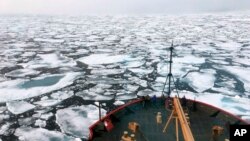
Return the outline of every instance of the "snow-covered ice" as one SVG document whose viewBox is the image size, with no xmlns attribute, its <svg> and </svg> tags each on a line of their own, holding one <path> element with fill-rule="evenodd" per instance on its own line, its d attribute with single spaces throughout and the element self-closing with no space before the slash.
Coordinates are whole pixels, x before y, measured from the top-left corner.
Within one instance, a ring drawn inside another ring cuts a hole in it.
<svg viewBox="0 0 250 141">
<path fill-rule="evenodd" d="M 80 73 L 67 73 L 62 75 L 63 74 L 47 75 L 38 77 L 30 80 L 22 79 L 11 80 L 2 82 L 0 84 L 1 91 L 0 92 L 0 103 L 13 100 L 17 100 L 29 98 L 36 96 L 38 96 L 51 91 L 62 88 L 73 83 L 74 80 L 82 74 Z"/>
<path fill-rule="evenodd" d="M 193 93 L 185 91 L 180 91 L 182 92 L 179 92 L 180 97 L 184 96 L 185 94 L 185 97 L 190 99 L 200 101 L 206 103 L 224 110 L 228 112 L 236 115 L 241 117 L 242 116 L 250 122 L 250 117 L 249 119 L 250 111 L 250 107 L 249 103 L 250 101 L 249 99 L 241 98 L 237 98 L 229 96 L 226 96 L 222 94 L 216 94 L 210 93 L 196 94 L 194 95 Z"/>
<path fill-rule="evenodd" d="M 76 141 L 75 138 L 71 137 L 57 131 L 50 131 L 46 129 L 42 128 L 37 128 L 25 127 L 21 127 L 16 129 L 15 134 L 18 138 L 19 140 L 24 141 L 50 141 L 54 140 L 67 141 Z"/>
<path fill-rule="evenodd" d="M 72 67 L 76 65 L 76 62 L 71 59 L 64 56 L 60 54 L 56 54 L 55 53 L 51 54 L 38 54 L 36 58 L 33 60 L 27 63 L 23 63 L 21 64 L 24 68 L 28 68 L 33 69 L 45 67 L 48 68 L 65 67 Z"/>
<path fill-rule="evenodd" d="M 99 119 L 99 112 L 98 107 L 97 107 L 93 105 L 84 105 L 86 106 L 72 107 L 58 110 L 56 114 L 56 119 L 58 124 L 59 124 L 62 131 L 73 136 L 81 138 L 86 138 L 87 140 L 89 133 L 89 126 Z M 102 109 L 101 111 L 104 116 L 106 113 L 106 111 Z"/>
<path fill-rule="evenodd" d="M 82 62 L 89 65 L 104 64 L 110 64 L 120 62 L 127 61 L 125 60 L 129 57 L 126 55 L 117 55 L 101 54 L 92 54 L 92 55 L 78 59 Z"/>
<path fill-rule="evenodd" d="M 21 114 L 25 112 L 29 111 L 35 108 L 35 107 L 34 105 L 29 103 L 25 101 L 9 101 L 11 102 L 7 102 L 6 105 L 8 109 L 11 113 L 16 115 Z"/>
<path fill-rule="evenodd" d="M 200 71 L 202 72 L 192 72 L 188 73 L 186 77 L 182 80 L 185 81 L 186 81 L 188 85 L 190 85 L 194 90 L 198 92 L 202 92 L 211 88 L 214 86 L 214 82 L 216 78 L 215 77 L 215 71 L 210 71 L 204 72 L 205 70 Z"/>
<path fill-rule="evenodd" d="M 39 74 L 40 72 L 35 70 L 29 69 L 17 69 L 19 70 L 15 70 L 5 74 L 5 76 L 10 77 L 19 78 L 23 78 L 27 76 L 35 76 Z"/>
<path fill-rule="evenodd" d="M 238 79 L 244 83 L 244 87 L 248 95 L 250 95 L 250 77 L 247 76 L 250 76 L 250 69 L 245 67 L 235 66 L 219 66 L 218 69 L 222 69 L 236 76 L 237 76 Z"/>
</svg>

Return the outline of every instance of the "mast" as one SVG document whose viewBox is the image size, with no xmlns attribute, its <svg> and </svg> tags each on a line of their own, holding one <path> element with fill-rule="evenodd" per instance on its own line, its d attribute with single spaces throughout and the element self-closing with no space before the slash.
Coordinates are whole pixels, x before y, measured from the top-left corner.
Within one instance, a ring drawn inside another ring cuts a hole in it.
<svg viewBox="0 0 250 141">
<path fill-rule="evenodd" d="M 168 80 L 169 78 L 168 91 L 168 96 L 170 96 L 171 92 L 171 84 L 172 70 L 172 66 L 173 60 L 172 62 L 173 48 L 173 40 L 170 48 L 170 56 L 169 67 Z"/>
<path fill-rule="evenodd" d="M 179 96 L 177 89 L 177 86 L 176 86 L 174 78 L 172 74 L 172 66 L 173 60 L 172 62 L 173 54 L 174 45 L 173 47 L 173 40 L 170 48 L 169 47 L 170 51 L 170 55 L 169 68 L 169 72 L 167 76 L 163 87 L 162 94 L 163 96 L 165 88 L 167 84 L 167 80 L 168 82 L 168 94 L 167 92 L 168 96 L 169 97 L 170 97 L 171 91 L 171 78 L 172 80 L 177 93 L 178 98 Z"/>
</svg>

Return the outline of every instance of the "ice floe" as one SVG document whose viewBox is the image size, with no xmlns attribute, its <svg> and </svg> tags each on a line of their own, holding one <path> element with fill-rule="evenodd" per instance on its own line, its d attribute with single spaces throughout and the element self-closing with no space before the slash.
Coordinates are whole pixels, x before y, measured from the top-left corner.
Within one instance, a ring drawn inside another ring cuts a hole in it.
<svg viewBox="0 0 250 141">
<path fill-rule="evenodd" d="M 141 66 L 146 63 L 144 62 L 146 61 L 141 60 L 139 61 L 133 61 L 125 62 L 124 65 L 120 66 L 122 67 L 127 68 L 136 68 Z"/>
<path fill-rule="evenodd" d="M 139 85 L 143 87 L 147 87 L 147 83 L 149 83 L 145 80 L 143 80 L 137 77 L 131 77 L 129 78 L 128 79 L 128 80 Z"/>
<path fill-rule="evenodd" d="M 10 101 L 12 102 L 7 102 L 6 105 L 8 109 L 11 113 L 16 115 L 21 114 L 25 112 L 29 111 L 35 108 L 35 107 L 34 105 L 24 101 Z"/>
<path fill-rule="evenodd" d="M 129 70 L 136 74 L 140 76 L 147 75 L 153 72 L 155 70 L 151 68 L 130 68 L 132 69 L 127 69 Z"/>
<path fill-rule="evenodd" d="M 235 66 L 220 66 L 216 68 L 224 70 L 226 71 L 237 77 L 237 79 L 244 83 L 244 87 L 246 92 L 247 92 L 248 95 L 250 95 L 250 69 L 245 67 Z"/>
<path fill-rule="evenodd" d="M 22 127 L 18 128 L 17 128 L 15 132 L 15 136 L 17 136 L 20 141 L 50 141 L 54 140 L 67 141 L 76 141 L 76 139 L 72 137 L 66 135 L 57 131 L 50 131 L 46 129 L 40 128 Z"/>
<path fill-rule="evenodd" d="M 201 57 L 191 56 L 192 55 L 188 55 L 186 56 L 175 58 L 174 57 L 173 62 L 178 64 L 179 63 L 190 64 L 194 65 L 192 64 L 201 64 L 205 62 L 205 58 Z"/>
<path fill-rule="evenodd" d="M 123 72 L 126 70 L 122 69 L 92 69 L 91 72 L 91 74 L 96 75 L 113 75 L 125 73 Z"/>
<path fill-rule="evenodd" d="M 12 123 L 7 123 L 0 126 L 0 135 L 7 136 L 8 136 L 14 132 L 14 129 L 10 127 L 14 124 Z"/>
<path fill-rule="evenodd" d="M 74 92 L 72 91 L 58 91 L 56 92 L 52 94 L 51 93 L 51 98 L 58 100 L 64 100 L 69 98 L 73 96 L 74 94 Z"/>
<path fill-rule="evenodd" d="M 116 100 L 113 104 L 117 106 L 119 106 L 125 104 L 125 102 L 117 100 L 117 102 Z"/>
<path fill-rule="evenodd" d="M 145 90 L 140 91 L 136 94 L 139 96 L 147 96 L 147 95 L 151 97 L 155 95 L 155 96 L 159 97 L 163 94 L 160 92 L 153 91 L 149 89 L 145 89 Z"/>
<path fill-rule="evenodd" d="M 51 112 L 47 113 L 41 114 L 40 118 L 44 120 L 47 120 L 51 118 L 54 114 Z"/>
<path fill-rule="evenodd" d="M 78 60 L 84 63 L 89 65 L 104 64 L 110 64 L 120 62 L 127 61 L 125 60 L 129 57 L 126 55 L 117 55 L 101 54 L 94 54 L 90 55 L 86 57 L 81 58 Z"/>
<path fill-rule="evenodd" d="M 35 121 L 35 126 L 40 127 L 45 127 L 46 125 L 46 121 L 38 119 L 38 120 Z"/>
<path fill-rule="evenodd" d="M 36 58 L 31 61 L 30 61 L 26 63 L 20 63 L 20 65 L 21 65 L 25 68 L 35 69 L 45 67 L 45 68 L 49 68 L 66 67 L 72 67 L 76 65 L 76 62 L 71 59 L 66 57 L 61 54 L 56 53 L 53 53 L 49 54 L 38 54 Z"/>
<path fill-rule="evenodd" d="M 98 92 L 98 89 L 97 91 L 92 91 L 86 90 L 79 92 L 78 92 L 74 95 L 82 97 L 84 100 L 101 101 L 104 100 L 110 100 L 114 98 L 113 94 L 111 95 L 104 95 L 104 90 L 100 89 L 99 90 L 102 90 Z"/>
<path fill-rule="evenodd" d="M 98 107 L 97 107 L 93 105 L 84 105 L 86 106 L 72 107 L 58 110 L 56 114 L 56 118 L 57 122 L 64 133 L 71 134 L 71 135 L 76 137 L 83 138 L 87 139 L 89 134 L 89 126 L 99 119 L 99 112 Z M 106 111 L 102 109 L 101 111 L 102 115 L 106 115 Z"/>
<path fill-rule="evenodd" d="M 31 76 L 35 76 L 39 74 L 40 72 L 36 70 L 30 69 L 17 69 L 19 70 L 15 70 L 8 73 L 5 73 L 5 76 L 15 78 L 23 78 L 27 76 L 27 77 Z"/>
<path fill-rule="evenodd" d="M 186 77 L 182 79 L 184 80 L 183 81 L 187 82 L 188 85 L 192 87 L 195 91 L 200 92 L 202 92 L 211 88 L 214 86 L 214 82 L 216 78 L 215 77 L 216 72 L 213 70 L 203 70 L 200 72 L 192 72 L 188 73 Z"/>
<path fill-rule="evenodd" d="M 134 92 L 138 90 L 139 86 L 137 85 L 126 84 L 123 86 L 124 90 L 131 92 Z"/>
<path fill-rule="evenodd" d="M 44 42 L 57 43 L 61 43 L 65 41 L 61 39 L 49 39 L 39 38 L 35 38 L 34 41 L 39 42 Z"/>
<path fill-rule="evenodd" d="M 125 92 L 126 93 L 117 94 L 115 98 L 115 99 L 120 101 L 125 100 L 129 100 L 137 98 L 137 95 L 133 93 Z"/>
<path fill-rule="evenodd" d="M 74 80 L 79 77 L 82 73 L 78 73 L 76 72 L 74 73 L 58 74 L 41 76 L 30 80 L 22 79 L 11 80 L 2 82 L 0 84 L 1 91 L 0 92 L 0 103 L 13 100 L 17 100 L 29 98 L 36 96 L 38 96 L 51 91 L 62 88 L 73 83 Z"/>
<path fill-rule="evenodd" d="M 104 77 L 90 76 L 92 77 L 87 78 L 87 82 L 95 84 L 106 84 L 110 85 L 115 84 L 126 84 L 129 82 L 126 80 L 118 78 L 114 78 Z"/>
<path fill-rule="evenodd" d="M 33 104 L 39 105 L 43 107 L 46 107 L 58 105 L 60 102 L 61 104 L 61 100 L 58 100 L 50 99 L 48 100 L 44 100 L 36 102 Z"/>
<path fill-rule="evenodd" d="M 249 117 L 250 113 L 250 100 L 245 98 L 237 98 L 230 96 L 226 96 L 222 94 L 204 93 L 195 94 L 190 92 L 184 91 L 180 91 L 179 93 L 180 97 L 184 96 L 190 99 L 200 101 L 214 106 L 224 110 L 228 112 L 238 116 L 241 117 L 241 116 L 245 117 L 245 119 Z M 249 118 L 248 121 L 250 121 Z M 177 93 L 173 94 L 174 95 Z"/>
</svg>

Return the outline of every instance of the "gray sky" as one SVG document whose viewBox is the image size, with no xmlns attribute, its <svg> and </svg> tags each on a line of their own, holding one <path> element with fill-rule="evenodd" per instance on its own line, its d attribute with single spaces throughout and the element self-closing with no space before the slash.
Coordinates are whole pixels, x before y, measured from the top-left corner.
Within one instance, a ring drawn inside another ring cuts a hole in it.
<svg viewBox="0 0 250 141">
<path fill-rule="evenodd" d="M 161 14 L 188 13 L 211 12 L 238 10 L 250 10 L 250 0 L 0 0 L 0 14 L 38 14 L 75 15 L 98 14 Z"/>
</svg>

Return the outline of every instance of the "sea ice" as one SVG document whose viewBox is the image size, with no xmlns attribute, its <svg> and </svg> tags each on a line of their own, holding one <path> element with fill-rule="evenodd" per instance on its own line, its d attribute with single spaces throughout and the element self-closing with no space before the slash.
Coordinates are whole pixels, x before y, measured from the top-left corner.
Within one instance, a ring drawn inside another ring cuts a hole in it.
<svg viewBox="0 0 250 141">
<path fill-rule="evenodd" d="M 140 60 L 142 61 L 129 61 L 124 63 L 121 67 L 124 68 L 136 68 L 141 66 L 146 63 L 144 62 L 146 61 Z"/>
<path fill-rule="evenodd" d="M 18 128 L 17 128 L 15 132 L 15 136 L 17 136 L 20 141 L 50 141 L 54 140 L 63 141 L 76 141 L 75 138 L 71 137 L 57 131 L 50 131 L 46 129 L 40 128 L 22 127 Z"/>
<path fill-rule="evenodd" d="M 173 60 L 174 64 L 177 63 L 192 64 L 192 65 L 195 64 L 201 64 L 205 62 L 205 58 L 201 57 L 191 56 L 188 55 L 186 56 L 175 58 Z"/>
<path fill-rule="evenodd" d="M 140 76 L 146 75 L 152 73 L 154 69 L 150 68 L 130 68 L 129 70 L 136 74 Z"/>
<path fill-rule="evenodd" d="M 41 119 L 46 120 L 50 119 L 54 114 L 51 112 L 47 113 L 45 113 L 40 116 Z"/>
<path fill-rule="evenodd" d="M 51 99 L 47 100 L 43 100 L 35 102 L 34 104 L 41 105 L 39 106 L 46 107 L 53 106 L 57 105 L 61 103 L 61 100 L 58 100 Z"/>
<path fill-rule="evenodd" d="M 106 84 L 110 85 L 115 84 L 127 84 L 128 82 L 128 81 L 123 79 L 117 78 L 102 77 L 98 76 L 99 77 L 95 76 L 90 76 L 87 78 L 87 82 L 95 84 Z"/>
<path fill-rule="evenodd" d="M 129 57 L 126 55 L 114 55 L 112 56 L 108 54 L 91 54 L 93 55 L 89 55 L 89 56 L 78 59 L 80 61 L 84 63 L 89 65 L 104 64 L 110 64 L 120 62 L 127 61 L 125 60 Z"/>
<path fill-rule="evenodd" d="M 115 99 L 120 101 L 125 100 L 129 100 L 137 98 L 137 95 L 132 93 L 125 93 L 127 92 L 120 94 L 118 93 L 115 98 Z"/>
<path fill-rule="evenodd" d="M 10 129 L 10 128 L 13 123 L 5 123 L 7 124 L 0 125 L 0 135 L 8 136 L 9 135 L 13 132 L 14 129 Z"/>
<path fill-rule="evenodd" d="M 66 57 L 61 54 L 56 53 L 52 53 L 50 54 L 38 54 L 36 58 L 31 61 L 30 61 L 26 63 L 20 63 L 20 65 L 21 65 L 25 68 L 35 69 L 44 67 L 49 68 L 66 67 L 72 67 L 76 65 L 76 62 L 71 59 Z"/>
<path fill-rule="evenodd" d="M 138 85 L 124 84 L 123 88 L 127 91 L 132 92 L 136 92 L 134 91 L 138 90 L 139 86 Z"/>
<path fill-rule="evenodd" d="M 0 83 L 0 90 L 1 88 L 0 95 L 0 103 L 1 103 L 13 100 L 19 100 L 33 97 L 38 96 L 51 91 L 62 88 L 73 83 L 73 81 L 79 77 L 82 73 L 76 72 L 72 72 L 74 73 L 57 74 L 51 75 L 45 75 L 29 80 L 24 79 L 20 79 L 5 81 Z"/>
<path fill-rule="evenodd" d="M 113 104 L 117 106 L 119 106 L 125 104 L 125 102 L 117 100 L 117 102 L 116 100 Z"/>
<path fill-rule="evenodd" d="M 238 79 L 244 83 L 244 87 L 247 92 L 249 93 L 250 91 L 250 69 L 245 67 L 235 66 L 219 66 L 218 69 L 226 70 L 228 72 L 237 77 L 237 79 Z"/>
<path fill-rule="evenodd" d="M 92 69 L 91 72 L 91 74 L 96 75 L 113 75 L 125 73 L 123 72 L 126 70 L 122 69 Z"/>
<path fill-rule="evenodd" d="M 136 94 L 139 96 L 147 96 L 147 95 L 151 97 L 155 95 L 155 96 L 159 97 L 163 94 L 160 92 L 153 91 L 149 89 L 145 89 L 145 90 L 140 91 Z"/>
<path fill-rule="evenodd" d="M 19 78 L 23 78 L 27 76 L 35 76 L 39 74 L 41 72 L 31 69 L 17 69 L 19 70 L 14 70 L 8 73 L 5 73 L 5 76 L 10 77 Z"/>
<path fill-rule="evenodd" d="M 97 107 L 93 105 L 85 105 L 83 106 L 75 107 L 71 107 L 63 109 L 58 110 L 56 114 L 56 120 L 60 127 L 62 131 L 68 134 L 70 134 L 76 137 L 83 138 L 87 139 L 89 134 L 89 126 L 99 119 L 99 112 L 98 107 Z M 101 111 L 102 115 L 106 115 L 106 111 L 102 109 Z"/>
<path fill-rule="evenodd" d="M 140 78 L 136 77 L 132 77 L 128 78 L 129 81 L 133 81 L 132 82 L 137 84 L 143 87 L 147 87 L 147 81 L 145 80 L 141 80 Z M 126 84 L 126 83 L 125 82 L 125 84 Z"/>
<path fill-rule="evenodd" d="M 10 101 L 12 102 L 7 102 L 6 105 L 7 107 L 10 112 L 16 115 L 21 114 L 25 112 L 29 111 L 35 108 L 35 106 L 27 102 L 23 101 Z"/>
<path fill-rule="evenodd" d="M 74 94 L 74 92 L 72 91 L 58 91 L 56 92 L 52 94 L 51 93 L 51 98 L 58 100 L 64 100 L 69 98 L 73 96 Z"/>
<path fill-rule="evenodd" d="M 38 119 L 38 120 L 35 121 L 35 126 L 40 127 L 45 127 L 46 125 L 46 121 Z"/>
<path fill-rule="evenodd" d="M 247 118 L 250 114 L 250 100 L 246 98 L 237 98 L 230 96 L 226 96 L 222 94 L 207 93 L 203 93 L 195 94 L 191 92 L 183 91 L 179 91 L 179 96 L 181 97 L 185 95 L 186 98 L 190 99 L 195 100 L 209 104 L 224 110 L 228 112 L 240 116 L 238 117 L 244 116 L 242 117 L 247 116 Z"/>
<path fill-rule="evenodd" d="M 74 95 L 82 97 L 84 100 L 101 101 L 99 100 L 110 100 L 114 98 L 114 96 L 112 95 L 102 95 L 105 93 L 101 94 L 97 93 L 92 91 L 86 90 L 78 92 Z"/>
<path fill-rule="evenodd" d="M 216 78 L 215 77 L 215 72 L 213 71 L 204 72 L 208 70 L 203 70 L 200 72 L 192 72 L 188 73 L 186 77 L 181 80 L 187 82 L 187 84 L 188 84 L 198 92 L 202 92 L 213 87 L 214 86 L 214 82 Z"/>
<path fill-rule="evenodd" d="M 61 39 L 51 39 L 39 38 L 35 38 L 34 41 L 39 42 L 44 42 L 57 43 L 62 43 L 65 41 Z"/>
</svg>

